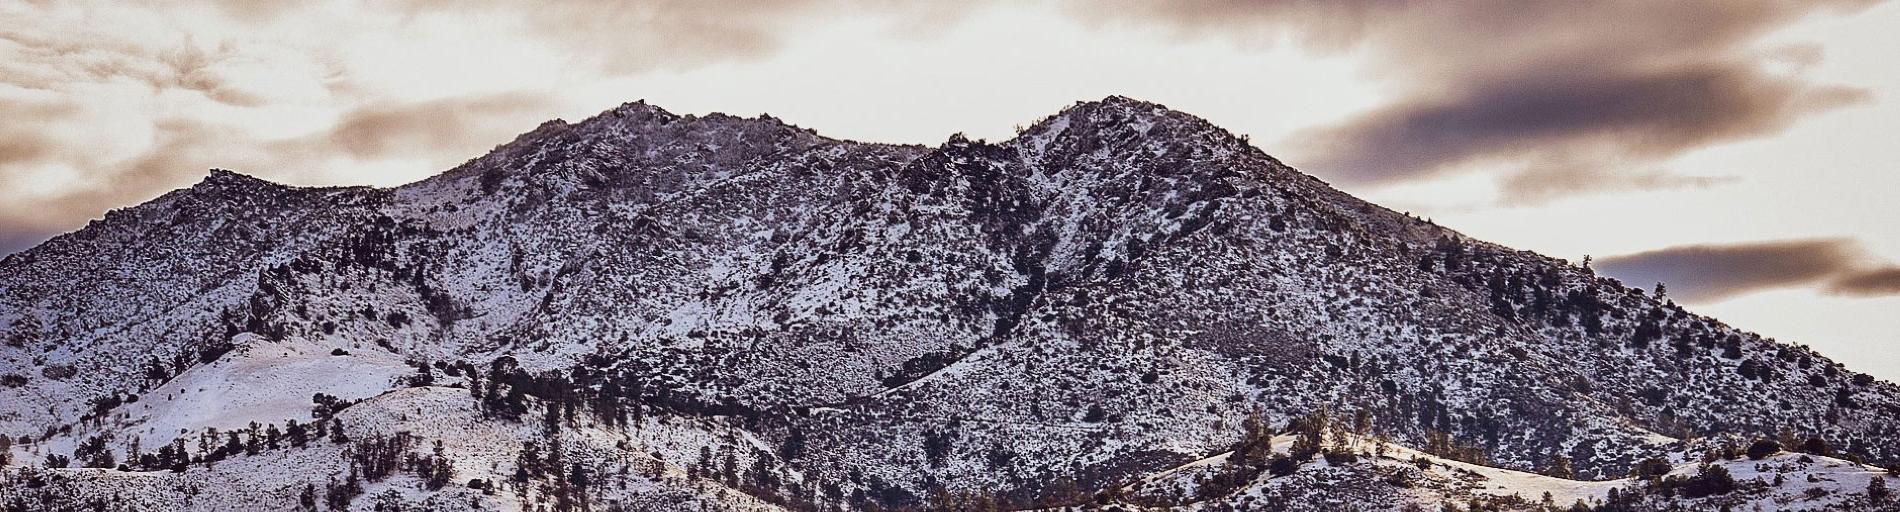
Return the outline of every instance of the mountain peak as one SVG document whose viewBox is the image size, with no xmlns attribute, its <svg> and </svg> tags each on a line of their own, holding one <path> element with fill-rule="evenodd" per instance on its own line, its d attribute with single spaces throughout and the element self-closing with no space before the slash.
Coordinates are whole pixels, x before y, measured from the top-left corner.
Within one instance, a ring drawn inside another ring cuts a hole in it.
<svg viewBox="0 0 1900 512">
<path fill-rule="evenodd" d="M 212 168 L 200 182 L 194 185 L 191 189 L 239 189 L 272 188 L 287 188 L 283 185 L 238 172 L 220 168 Z"/>
<path fill-rule="evenodd" d="M 669 123 L 682 117 L 660 107 L 650 104 L 645 99 L 624 103 L 603 113 L 595 118 L 604 118 L 627 119 L 642 121 L 656 121 L 662 124 Z"/>
<path fill-rule="evenodd" d="M 1037 124 L 1048 123 L 1059 119 L 1111 121 L 1118 123 L 1137 123 L 1146 124 L 1158 119 L 1175 118 L 1193 119 L 1199 121 L 1194 116 L 1170 109 L 1164 105 L 1118 95 L 1111 95 L 1099 100 L 1087 101 L 1079 101 L 1046 118 Z"/>
<path fill-rule="evenodd" d="M 1112 94 L 1100 100 L 1078 102 L 1037 122 L 1010 141 L 1027 155 L 1044 156 L 1051 151 L 1068 147 L 1070 155 L 1117 147 L 1122 151 L 1161 153 L 1170 148 L 1204 156 L 1235 154 L 1250 151 L 1248 141 L 1197 116 L 1168 108 L 1161 104 Z"/>
<path fill-rule="evenodd" d="M 1099 100 L 1087 101 L 1077 101 L 1069 110 L 1124 109 L 1153 111 L 1166 111 L 1173 112 L 1164 105 L 1120 95 L 1111 95 Z"/>
</svg>

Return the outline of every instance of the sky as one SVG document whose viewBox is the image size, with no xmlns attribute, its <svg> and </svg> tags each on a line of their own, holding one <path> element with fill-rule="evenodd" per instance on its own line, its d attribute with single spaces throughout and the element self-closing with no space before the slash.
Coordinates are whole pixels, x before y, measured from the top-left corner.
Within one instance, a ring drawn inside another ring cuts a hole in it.
<svg viewBox="0 0 1900 512">
<path fill-rule="evenodd" d="M 1900 191 L 1900 66 L 1900 2 L 1809 0 L 1330 2 L 1260 0 L 887 2 L 854 0 L 567 2 L 117 2 L 0 0 L 0 254 L 22 250 L 93 219 L 198 181 L 214 166 L 294 185 L 399 185 L 439 173 L 551 118 L 575 120 L 639 99 L 678 113 L 768 114 L 840 139 L 935 145 L 957 132 L 995 140 L 1077 101 L 1122 95 L 1164 104 L 1240 133 L 1269 153 L 1354 195 L 1494 242 L 1581 262 L 1638 287 L 1664 281 L 1673 299 L 1737 326 L 1814 348 L 1861 371 L 1900 381 L 1900 227 L 1891 196 Z"/>
</svg>

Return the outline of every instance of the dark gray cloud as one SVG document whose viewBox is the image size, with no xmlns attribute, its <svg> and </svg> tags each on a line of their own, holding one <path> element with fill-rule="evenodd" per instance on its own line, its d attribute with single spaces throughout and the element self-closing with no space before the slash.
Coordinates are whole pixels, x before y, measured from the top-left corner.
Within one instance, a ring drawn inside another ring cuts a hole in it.
<svg viewBox="0 0 1900 512">
<path fill-rule="evenodd" d="M 1400 85 L 1401 95 L 1391 103 L 1338 125 L 1316 129 L 1296 138 L 1287 149 L 1303 169 L 1342 183 L 1371 185 L 1422 179 L 1480 168 L 1499 170 L 1501 201 L 1522 204 L 1583 192 L 1710 185 L 1715 182 L 1700 178 L 1675 179 L 1658 170 L 1655 163 L 1702 146 L 1777 133 L 1805 115 L 1867 100 L 1865 90 L 1822 84 L 1768 70 L 1770 63 L 1819 58 L 1813 47 L 1755 49 L 1765 34 L 1818 11 L 1848 12 L 1873 3 L 1865 0 L 1797 2 L 1749 0 L 1550 2 L 1493 1 L 1421 2 L 1374 0 L 1338 2 L 1207 0 L 1132 2 L 1075 2 L 1071 10 L 1086 20 L 1133 25 L 1163 24 L 1180 37 L 1222 37 L 1258 45 L 1290 39 L 1322 51 L 1364 47 L 1373 60 L 1375 74 Z M 1551 161 L 1564 161 L 1559 173 L 1547 167 Z"/>
<path fill-rule="evenodd" d="M 1622 74 L 1606 69 L 1577 74 L 1556 70 L 1510 80 L 1474 84 L 1447 98 L 1416 98 L 1374 112 L 1316 136 L 1322 156 L 1311 164 L 1330 177 L 1352 183 L 1375 183 L 1428 177 L 1482 159 L 1518 159 L 1576 152 L 1623 157 L 1645 162 L 1713 143 L 1775 133 L 1803 114 L 1864 100 L 1866 93 L 1852 89 L 1810 86 L 1793 79 L 1768 76 L 1746 67 L 1709 64 L 1688 68 Z M 1619 170 L 1605 169 L 1591 173 L 1613 175 Z"/>
<path fill-rule="evenodd" d="M 1759 290 L 1802 286 L 1823 285 L 1826 292 L 1839 295 L 1870 296 L 1900 294 L 1900 267 L 1878 267 L 1867 253 L 1850 238 L 1775 241 L 1722 245 L 1697 245 L 1674 247 L 1601 259 L 1595 263 L 1596 270 L 1633 286 L 1644 287 L 1657 282 L 1666 283 L 1672 297 L 1687 303 L 1711 302 Z"/>
</svg>

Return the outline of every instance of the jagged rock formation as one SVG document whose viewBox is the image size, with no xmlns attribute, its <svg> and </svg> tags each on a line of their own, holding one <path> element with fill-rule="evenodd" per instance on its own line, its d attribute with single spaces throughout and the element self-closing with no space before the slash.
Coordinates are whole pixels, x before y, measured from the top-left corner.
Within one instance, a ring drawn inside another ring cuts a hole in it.
<svg viewBox="0 0 1900 512">
<path fill-rule="evenodd" d="M 525 464 L 513 451 L 525 440 L 566 447 L 595 472 L 651 464 L 634 491 L 597 489 L 587 502 L 655 506 L 655 495 L 731 508 L 931 508 L 970 498 L 1018 506 L 1067 503 L 1236 446 L 1248 416 L 1279 426 L 1318 410 L 1353 422 L 1355 431 L 1501 468 L 1539 473 L 1562 457 L 1580 479 L 1620 478 L 1641 460 L 1684 449 L 1680 439 L 1721 434 L 1818 436 L 1843 454 L 1884 465 L 1900 461 L 1900 388 L 1851 371 L 1805 348 L 1760 338 L 1558 260 L 1490 244 L 1344 195 L 1200 119 L 1146 102 L 1114 97 L 1075 105 L 998 144 L 955 137 L 937 148 L 843 142 L 768 118 L 679 116 L 636 102 L 573 125 L 554 120 L 444 174 L 396 189 L 285 187 L 225 171 L 0 262 L 0 432 L 19 438 L 16 465 L 79 449 L 96 438 L 140 453 L 209 428 L 310 419 L 304 399 L 318 392 L 416 416 L 350 424 L 378 436 L 417 431 L 417 416 L 473 414 L 469 431 L 433 429 L 456 450 L 501 442 L 507 454 L 457 452 L 456 472 L 508 480 Z M 287 464 L 272 491 L 229 502 L 270 509 L 351 468 Z M 547 497 L 546 472 L 565 496 L 570 483 L 559 464 L 523 475 L 512 491 L 434 495 L 506 506 Z M 181 476 L 108 478 L 60 491 L 75 499 L 128 489 L 159 496 L 203 469 L 188 464 Z M 203 389 L 230 387 L 231 405 L 212 404 Z M 154 495 L 149 508 L 204 506 Z M 468 388 L 473 392 L 386 391 L 407 386 Z M 274 376 L 282 364 L 307 370 L 304 379 Z M 344 502 L 370 508 L 373 496 Z"/>
</svg>

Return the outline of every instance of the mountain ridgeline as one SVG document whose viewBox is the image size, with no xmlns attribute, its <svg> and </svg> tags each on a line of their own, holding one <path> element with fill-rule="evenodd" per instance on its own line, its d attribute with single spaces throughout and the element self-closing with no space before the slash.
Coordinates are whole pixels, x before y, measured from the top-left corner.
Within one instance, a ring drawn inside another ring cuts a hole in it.
<svg viewBox="0 0 1900 512">
<path fill-rule="evenodd" d="M 1274 452 L 1303 466 L 1207 476 L 1171 491 L 1141 490 L 1165 473 L 1216 455 L 1235 466 L 1278 433 L 1338 429 L 1314 439 L 1333 447 L 1357 438 L 1415 448 L 1436 458 L 1581 481 L 1618 479 L 1760 439 L 1868 465 L 1900 464 L 1900 387 L 1859 374 L 1804 347 L 1762 338 L 1561 260 L 1506 248 L 1356 199 L 1289 167 L 1207 121 L 1143 101 L 1117 97 L 1074 105 L 999 143 L 954 137 L 936 148 L 837 141 L 768 117 L 683 116 L 635 102 L 574 124 L 554 120 L 446 173 L 396 188 L 289 188 L 226 171 L 0 261 L 0 432 L 11 446 L 0 503 L 130 509 L 532 509 L 922 509 L 1059 506 L 1328 508 L 1310 493 L 1347 486 L 1359 506 L 1381 509 L 1436 496 L 1431 477 L 1343 479 L 1358 462 Z M 298 443 L 278 425 L 329 432 Z M 1872 491 L 1842 503 L 1842 507 L 1876 506 Z M 1367 476 L 1416 469 L 1366 465 Z"/>
</svg>

